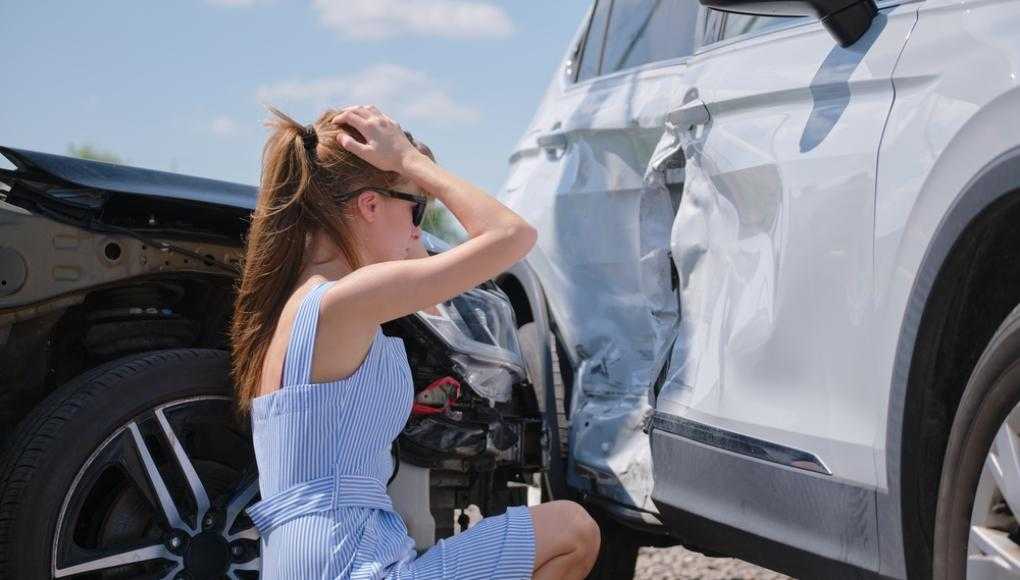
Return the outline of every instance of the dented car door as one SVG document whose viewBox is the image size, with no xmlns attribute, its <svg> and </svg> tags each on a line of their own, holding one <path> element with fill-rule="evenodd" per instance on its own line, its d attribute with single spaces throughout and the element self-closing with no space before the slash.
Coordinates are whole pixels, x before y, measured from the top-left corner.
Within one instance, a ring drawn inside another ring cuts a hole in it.
<svg viewBox="0 0 1020 580">
<path fill-rule="evenodd" d="M 679 277 L 680 325 L 668 370 L 657 396 L 652 433 L 657 504 L 672 527 L 683 528 L 689 514 L 701 515 L 767 538 L 794 533 L 781 541 L 795 545 L 842 546 L 842 552 L 831 557 L 868 566 L 876 556 L 874 490 L 880 486 L 869 427 L 877 418 L 871 405 L 867 367 L 871 343 L 865 313 L 874 307 L 873 246 L 877 155 L 893 94 L 892 76 L 896 59 L 914 23 L 916 7 L 908 5 L 881 11 L 864 37 L 849 47 L 840 47 L 817 20 L 793 19 L 772 29 L 733 37 L 703 50 L 689 65 L 690 88 L 682 105 L 672 112 L 660 151 L 684 150 L 686 181 L 670 242 Z M 803 494 L 784 479 L 790 473 L 810 473 L 804 485 L 831 485 L 830 501 L 812 511 L 795 509 Z M 766 477 L 734 477 L 746 460 L 783 465 Z M 855 392 L 859 405 L 832 407 L 833 393 Z"/>
<path fill-rule="evenodd" d="M 587 26 L 579 33 L 576 55 L 565 77 L 555 77 L 530 129 L 511 158 L 511 172 L 501 199 L 536 227 L 540 237 L 528 260 L 542 281 L 557 331 L 574 374 L 568 413 L 570 420 L 567 483 L 572 487 L 634 510 L 636 514 L 652 513 L 650 450 L 642 428 L 651 410 L 646 396 L 668 357 L 679 324 L 675 280 L 669 254 L 669 235 L 679 198 L 679 180 L 667 188 L 647 187 L 644 179 L 650 158 L 662 134 L 665 115 L 684 93 L 682 72 L 696 42 L 698 5 L 692 2 L 596 2 Z"/>
</svg>

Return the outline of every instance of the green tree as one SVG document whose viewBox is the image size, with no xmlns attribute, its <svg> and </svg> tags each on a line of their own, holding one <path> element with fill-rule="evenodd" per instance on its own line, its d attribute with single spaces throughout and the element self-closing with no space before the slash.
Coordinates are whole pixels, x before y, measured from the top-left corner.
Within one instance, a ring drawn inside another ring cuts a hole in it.
<svg viewBox="0 0 1020 580">
<path fill-rule="evenodd" d="M 421 225 L 422 229 L 451 244 L 455 245 L 467 239 L 467 234 L 456 218 L 443 204 L 434 199 L 429 205 L 427 209 Z"/>
<path fill-rule="evenodd" d="M 67 145 L 67 154 L 74 157 L 117 164 L 123 163 L 122 157 L 112 152 L 106 150 L 102 150 L 90 144 L 83 144 L 77 145 L 72 142 Z"/>
</svg>

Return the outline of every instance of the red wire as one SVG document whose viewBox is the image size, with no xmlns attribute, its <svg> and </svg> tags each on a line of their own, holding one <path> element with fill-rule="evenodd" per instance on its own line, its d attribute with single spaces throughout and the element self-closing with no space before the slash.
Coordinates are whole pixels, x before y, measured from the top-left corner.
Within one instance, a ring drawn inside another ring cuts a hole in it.
<svg viewBox="0 0 1020 580">
<path fill-rule="evenodd" d="M 445 412 L 455 402 L 459 400 L 461 385 L 456 379 L 446 376 L 435 380 L 422 390 L 422 394 L 432 389 L 436 389 L 444 385 L 451 385 L 455 387 L 452 399 L 448 397 L 443 407 L 436 407 L 422 403 L 414 402 L 412 406 L 412 415 L 422 415 L 439 414 Z"/>
</svg>

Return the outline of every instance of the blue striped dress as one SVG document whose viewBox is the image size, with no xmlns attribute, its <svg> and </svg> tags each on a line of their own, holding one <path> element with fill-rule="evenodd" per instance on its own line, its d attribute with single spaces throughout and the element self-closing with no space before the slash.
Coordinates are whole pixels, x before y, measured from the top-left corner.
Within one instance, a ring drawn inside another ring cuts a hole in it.
<svg viewBox="0 0 1020 580">
<path fill-rule="evenodd" d="M 419 557 L 401 517 L 394 511 L 385 484 L 392 471 L 391 445 L 410 415 L 413 393 L 411 373 L 402 339 L 384 335 L 379 327 L 363 364 L 345 379 L 321 383 L 310 383 L 312 355 L 321 298 L 332 281 L 321 282 L 302 299 L 288 343 L 281 388 L 252 400 L 251 419 L 261 499 L 246 509 L 260 535 L 262 580 L 414 578 L 445 579 L 530 578 L 534 559 L 534 532 L 529 510 L 522 506 L 510 507 L 505 514 L 486 518 L 465 532 L 437 544 Z"/>
</svg>

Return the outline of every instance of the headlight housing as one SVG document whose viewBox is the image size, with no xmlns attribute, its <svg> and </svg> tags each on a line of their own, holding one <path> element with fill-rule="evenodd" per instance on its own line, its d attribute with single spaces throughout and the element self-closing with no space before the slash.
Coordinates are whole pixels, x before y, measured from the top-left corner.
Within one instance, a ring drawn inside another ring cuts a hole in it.
<svg viewBox="0 0 1020 580">
<path fill-rule="evenodd" d="M 499 402 L 506 402 L 510 400 L 513 383 L 521 380 L 526 376 L 524 363 L 518 340 L 516 323 L 512 306 L 507 296 L 494 285 L 488 285 L 471 289 L 436 307 L 437 314 L 421 311 L 416 314 L 453 352 L 450 357 L 458 371 L 471 388 L 480 395 Z"/>
</svg>

